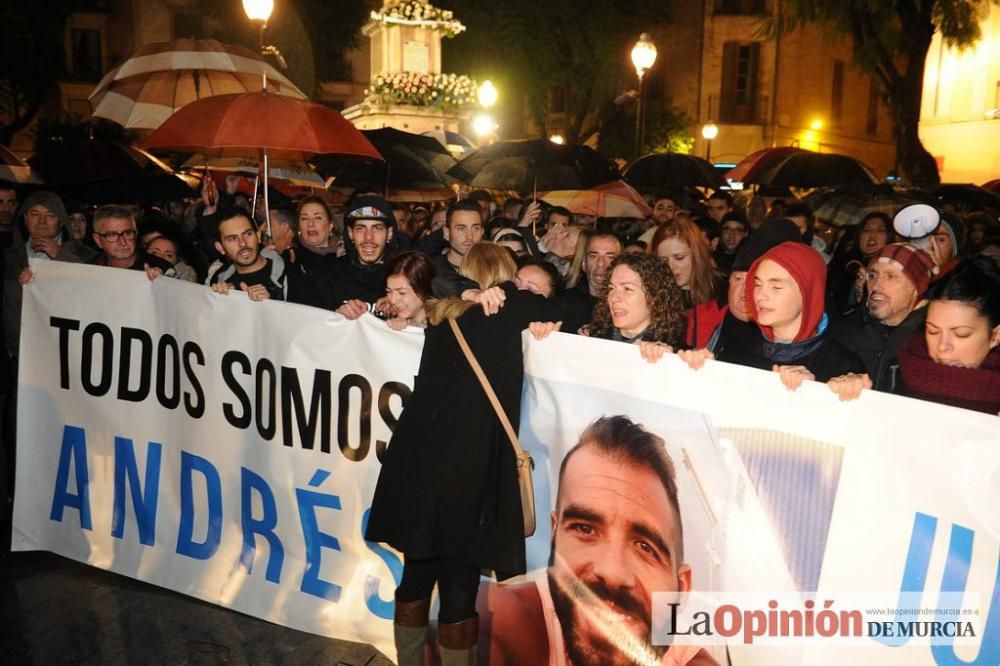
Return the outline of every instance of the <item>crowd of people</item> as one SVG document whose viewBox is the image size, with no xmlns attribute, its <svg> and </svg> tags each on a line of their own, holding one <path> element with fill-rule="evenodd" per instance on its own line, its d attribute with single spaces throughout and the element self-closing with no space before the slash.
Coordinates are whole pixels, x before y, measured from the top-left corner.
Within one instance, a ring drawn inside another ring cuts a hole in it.
<svg viewBox="0 0 1000 666">
<path fill-rule="evenodd" d="M 199 200 L 166 202 L 158 208 L 109 203 L 90 210 L 42 190 L 20 198 L 16 186 L 0 181 L 0 244 L 3 248 L 3 364 L 5 499 L 12 493 L 13 425 L 22 290 L 31 286 L 29 260 L 78 262 L 145 272 L 150 278 L 201 281 L 220 295 L 242 290 L 251 301 L 281 300 L 335 312 L 349 319 L 376 316 L 397 330 L 412 326 L 426 328 L 424 353 L 413 395 L 393 435 L 375 497 L 367 538 L 392 544 L 406 555 L 403 582 L 397 593 L 397 645 L 401 655 L 421 655 L 431 590 L 438 584 L 441 594 L 439 641 L 450 663 L 461 663 L 475 647 L 476 588 L 482 568 L 496 571 L 499 578 L 524 572 L 525 562 L 513 454 L 497 421 L 446 321 L 457 320 L 516 428 L 523 372 L 519 334 L 527 327 L 538 339 L 558 331 L 634 344 L 640 357 L 652 363 L 674 352 L 695 369 L 713 359 L 775 372 L 790 391 L 809 379 L 824 383 L 843 400 L 855 399 L 865 390 L 883 391 L 994 414 L 1000 413 L 1000 232 L 997 211 L 939 208 L 930 230 L 914 235 L 903 217 L 873 211 L 852 226 L 830 229 L 799 201 L 734 198 L 722 190 L 699 202 L 688 193 L 647 193 L 653 216 L 644 220 L 597 219 L 544 203 L 474 191 L 457 201 L 431 206 L 390 203 L 376 192 L 360 190 L 335 211 L 325 198 L 310 196 L 293 203 L 274 192 L 270 210 L 240 194 L 230 181 L 222 193 L 206 178 Z M 458 420 L 442 418 L 440 404 L 469 416 Z M 457 455 L 471 441 L 482 443 L 474 454 Z"/>
</svg>

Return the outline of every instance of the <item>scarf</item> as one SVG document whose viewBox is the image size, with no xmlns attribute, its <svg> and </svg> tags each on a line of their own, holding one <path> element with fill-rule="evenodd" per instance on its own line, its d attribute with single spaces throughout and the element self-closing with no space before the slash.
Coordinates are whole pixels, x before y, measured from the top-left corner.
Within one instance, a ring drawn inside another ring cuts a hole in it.
<svg viewBox="0 0 1000 666">
<path fill-rule="evenodd" d="M 903 344 L 897 354 L 902 382 L 902 393 L 906 396 L 996 415 L 1000 410 L 1000 349 L 992 349 L 979 368 L 966 368 L 937 363 L 930 357 L 923 331 L 918 331 Z"/>
</svg>

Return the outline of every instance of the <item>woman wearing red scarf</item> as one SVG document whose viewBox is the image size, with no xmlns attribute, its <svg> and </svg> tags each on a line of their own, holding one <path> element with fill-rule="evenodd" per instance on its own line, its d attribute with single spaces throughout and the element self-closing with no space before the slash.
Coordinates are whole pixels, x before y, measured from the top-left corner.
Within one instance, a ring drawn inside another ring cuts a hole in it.
<svg viewBox="0 0 1000 666">
<path fill-rule="evenodd" d="M 864 372 L 864 365 L 856 355 L 826 335 L 827 321 L 824 304 L 826 265 L 818 252 L 809 246 L 798 242 L 784 242 L 768 251 L 752 264 L 746 279 L 746 299 L 751 319 L 756 322 L 761 332 L 761 341 L 740 358 L 732 361 L 745 365 L 778 371 L 787 388 L 794 389 L 807 379 L 825 382 L 832 378 L 851 372 Z"/>
<path fill-rule="evenodd" d="M 962 263 L 931 288 L 925 332 L 914 334 L 898 352 L 903 394 L 912 397 L 993 414 L 1000 412 L 1000 267 L 990 258 L 981 256 Z"/>
</svg>

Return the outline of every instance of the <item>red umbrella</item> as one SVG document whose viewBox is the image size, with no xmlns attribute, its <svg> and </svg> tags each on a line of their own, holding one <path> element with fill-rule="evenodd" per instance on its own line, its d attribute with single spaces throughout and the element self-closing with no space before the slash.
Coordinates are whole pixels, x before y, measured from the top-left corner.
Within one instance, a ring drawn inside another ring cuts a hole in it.
<svg viewBox="0 0 1000 666">
<path fill-rule="evenodd" d="M 760 150 L 752 153 L 743 159 L 725 174 L 726 179 L 733 182 L 747 182 L 750 177 L 796 153 L 803 152 L 809 152 L 796 147 L 786 146 Z"/>
<path fill-rule="evenodd" d="M 267 209 L 267 174 L 269 157 L 304 162 L 314 155 L 332 153 L 356 156 L 360 159 L 383 160 L 373 145 L 349 122 L 331 108 L 304 100 L 262 92 L 219 95 L 201 99 L 185 106 L 168 118 L 143 144 L 147 149 L 194 153 L 225 157 L 253 157 L 263 162 L 265 205 Z"/>
</svg>

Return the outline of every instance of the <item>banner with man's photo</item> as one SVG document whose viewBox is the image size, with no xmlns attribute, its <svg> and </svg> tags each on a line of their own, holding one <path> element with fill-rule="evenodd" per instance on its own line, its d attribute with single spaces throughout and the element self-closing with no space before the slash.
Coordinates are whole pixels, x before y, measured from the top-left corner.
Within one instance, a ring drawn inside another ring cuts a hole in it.
<svg viewBox="0 0 1000 666">
<path fill-rule="evenodd" d="M 792 394 L 771 374 L 714 362 L 695 372 L 670 355 L 650 365 L 629 345 L 558 334 L 539 342 L 525 334 L 526 377 L 521 422 L 521 440 L 534 457 L 538 530 L 527 542 L 529 574 L 502 585 L 484 579 L 480 594 L 481 658 L 492 663 L 803 663 L 996 664 L 1000 657 L 1000 418 L 873 393 L 843 404 L 822 385 L 807 384 Z M 46 550 L 303 631 L 372 644 L 392 658 L 392 594 L 402 572 L 401 554 L 362 538 L 381 457 L 412 390 L 424 334 L 418 330 L 394 331 L 370 315 L 353 322 L 320 310 L 274 302 L 252 303 L 241 294 L 218 295 L 201 286 L 109 269 L 44 261 L 24 293 L 18 412 L 18 450 L 13 545 L 17 550 Z"/>
</svg>

